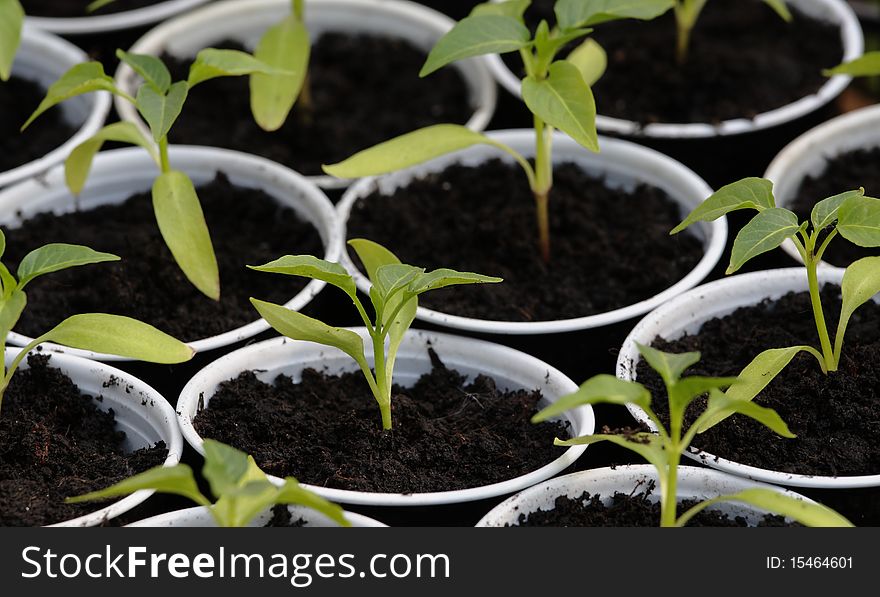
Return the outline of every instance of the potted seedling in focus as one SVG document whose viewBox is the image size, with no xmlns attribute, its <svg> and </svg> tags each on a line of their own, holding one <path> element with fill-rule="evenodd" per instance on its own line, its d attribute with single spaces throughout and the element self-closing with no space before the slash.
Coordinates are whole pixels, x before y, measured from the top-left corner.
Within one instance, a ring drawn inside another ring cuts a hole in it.
<svg viewBox="0 0 880 597">
<path fill-rule="evenodd" d="M 754 209 L 758 214 L 740 230 L 733 245 L 727 274 L 734 273 L 752 258 L 776 248 L 789 238 L 793 242 L 805 265 L 813 315 L 820 343 L 820 350 L 808 345 L 767 350 L 756 357 L 740 374 L 741 383 L 728 390 L 727 394 L 742 400 L 751 400 L 784 369 L 798 353 L 805 352 L 815 357 L 823 373 L 832 374 L 838 370 L 847 326 L 854 312 L 880 292 L 880 257 L 867 257 L 854 262 L 845 271 L 841 284 L 842 306 L 832 345 L 821 299 L 817 271 L 827 247 L 839 236 L 861 247 L 880 247 L 880 199 L 865 196 L 864 189 L 852 190 L 822 200 L 813 207 L 809 221 L 799 222 L 796 213 L 776 206 L 772 182 L 762 178 L 747 178 L 724 187 L 708 198 L 670 233 L 674 235 L 697 221 L 711 221 L 735 210 Z M 713 419 L 699 431 L 704 431 L 722 419 Z"/>
<path fill-rule="evenodd" d="M 342 526 L 351 526 L 340 507 L 304 488 L 292 477 L 287 477 L 281 486 L 274 485 L 257 465 L 252 457 L 223 443 L 208 439 L 204 443 L 204 465 L 201 473 L 208 482 L 214 498 L 213 502 L 200 491 L 193 470 L 187 464 L 180 464 L 170 467 L 158 466 L 124 480 L 105 489 L 66 499 L 66 503 L 79 503 L 127 495 L 140 490 L 153 490 L 161 493 L 181 496 L 207 508 L 219 527 L 244 527 L 268 507 L 280 504 L 305 506 L 321 513 Z"/>
<path fill-rule="evenodd" d="M 0 382 L 0 408 L 6 390 L 21 362 L 29 352 L 44 342 L 52 342 L 74 348 L 164 364 L 180 363 L 192 358 L 194 351 L 187 345 L 145 323 L 123 316 L 98 313 L 72 315 L 21 349 L 11 364 L 3 367 Z M 119 260 L 119 256 L 97 252 L 85 246 L 55 243 L 30 251 L 20 262 L 16 277 L 0 262 L 0 332 L 4 340 L 17 323 L 27 304 L 25 286 L 37 277 L 73 267 Z M 0 231 L 0 258 L 5 251 L 5 235 Z"/>
<path fill-rule="evenodd" d="M 656 469 L 660 486 L 660 527 L 682 527 L 706 507 L 725 502 L 740 502 L 790 518 L 808 526 L 853 526 L 848 520 L 825 506 L 800 500 L 769 489 L 755 488 L 728 495 L 724 495 L 698 503 L 679 516 L 677 512 L 677 491 L 678 469 L 681 457 L 699 430 L 707 423 L 736 413 L 752 418 L 783 437 L 794 437 L 777 412 L 748 401 L 733 398 L 722 392 L 722 388 L 738 386 L 737 378 L 681 377 L 685 370 L 699 361 L 700 353 L 671 354 L 638 344 L 639 353 L 662 378 L 667 392 L 669 412 L 669 429 L 665 428 L 651 407 L 651 393 L 639 382 L 621 380 L 611 375 L 598 375 L 588 380 L 574 393 L 564 397 L 535 415 L 531 421 L 540 423 L 578 406 L 600 404 L 634 405 L 642 409 L 657 428 L 657 433 L 626 430 L 618 434 L 597 434 L 566 440 L 554 440 L 558 446 L 587 445 L 603 442 L 611 442 L 637 453 Z M 692 402 L 708 392 L 709 396 L 706 408 L 689 427 L 685 428 L 685 413 Z"/>
<path fill-rule="evenodd" d="M 548 205 L 553 183 L 552 152 L 553 130 L 560 129 L 589 151 L 600 151 L 595 123 L 596 107 L 590 86 L 604 71 L 605 55 L 600 46 L 590 39 L 583 42 L 564 59 L 558 59 L 558 54 L 569 44 L 590 34 L 592 25 L 623 18 L 651 19 L 667 11 L 672 5 L 672 0 L 649 0 L 606 2 L 585 2 L 577 0 L 558 0 L 555 5 L 557 24 L 553 29 L 543 20 L 533 36 L 525 25 L 523 14 L 530 0 L 511 0 L 503 3 L 486 3 L 477 5 L 469 16 L 457 23 L 432 49 L 420 73 L 423 77 L 453 62 L 478 55 L 519 52 L 527 76 L 522 80 L 521 96 L 534 118 L 535 150 L 534 164 L 509 146 L 459 125 L 442 124 L 423 128 L 365 150 L 337 164 L 324 166 L 325 173 L 342 178 L 354 178 L 384 174 L 419 164 L 434 158 L 475 145 L 486 144 L 508 153 L 523 169 L 535 200 L 539 251 L 545 261 L 550 262 L 551 246 Z"/>
<path fill-rule="evenodd" d="M 201 51 L 190 68 L 187 81 L 172 82 L 168 68 L 157 57 L 131 54 L 118 49 L 117 56 L 144 79 L 134 98 L 118 88 L 99 62 L 89 62 L 76 65 L 49 88 L 47 95 L 22 128 L 26 127 L 47 110 L 64 101 L 89 92 L 108 91 L 134 104 L 148 125 L 153 138 L 147 138 L 133 123 L 121 122 L 108 125 L 73 150 L 65 163 L 66 182 L 72 193 L 78 195 L 84 187 L 94 158 L 105 142 L 112 141 L 140 146 L 146 150 L 157 164 L 160 172 L 152 187 L 154 213 L 162 236 L 179 267 L 197 289 L 213 300 L 220 300 L 220 284 L 218 267 L 210 235 L 194 185 L 188 175 L 173 168 L 169 158 L 169 134 L 181 112 L 190 89 L 203 82 L 217 77 L 250 75 L 254 73 L 277 74 L 277 70 L 244 52 L 209 48 Z"/>
<path fill-rule="evenodd" d="M 320 321 L 279 305 L 251 298 L 252 303 L 262 317 L 278 332 L 294 340 L 310 341 L 340 349 L 356 361 L 367 382 L 380 410 L 383 429 L 392 429 L 391 404 L 391 393 L 395 360 L 401 343 L 415 317 L 419 295 L 437 289 L 457 285 L 502 282 L 500 278 L 445 269 L 439 269 L 427 272 L 422 268 L 403 264 L 388 250 L 374 242 L 362 239 L 348 241 L 364 265 L 372 285 L 369 293 L 374 315 L 371 319 L 358 296 L 354 278 L 340 265 L 308 255 L 286 256 L 261 266 L 247 266 L 258 271 L 305 277 L 323 281 L 340 289 L 349 296 L 368 331 L 372 342 L 375 373 L 371 369 L 364 353 L 363 339 L 353 331 L 330 326 Z"/>
</svg>

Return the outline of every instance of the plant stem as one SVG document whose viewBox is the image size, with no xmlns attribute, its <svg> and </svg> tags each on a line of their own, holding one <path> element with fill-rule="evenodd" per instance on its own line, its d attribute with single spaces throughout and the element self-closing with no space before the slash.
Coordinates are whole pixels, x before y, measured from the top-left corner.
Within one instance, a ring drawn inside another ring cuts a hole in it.
<svg viewBox="0 0 880 597">
<path fill-rule="evenodd" d="M 681 24 L 679 24 L 677 37 L 676 58 L 677 64 L 680 66 L 684 65 L 687 61 L 689 49 L 692 27 Z"/>
<path fill-rule="evenodd" d="M 377 333 L 372 335 L 374 354 L 374 367 L 378 393 L 380 394 L 376 397 L 380 408 L 383 429 L 388 430 L 392 429 L 391 404 L 390 388 L 387 382 L 385 369 L 386 365 L 385 358 L 384 333 Z"/>
<path fill-rule="evenodd" d="M 46 334 L 37 338 L 20 350 L 13 361 L 5 372 L 4 376 L 0 382 L 0 409 L 2 409 L 2 404 L 5 393 L 18 367 L 27 354 L 40 344 L 46 341 Z M 4 362 L 5 365 L 5 357 Z"/>
<path fill-rule="evenodd" d="M 160 156 L 160 168 L 163 173 L 167 173 L 171 170 L 170 165 L 169 156 L 168 141 L 167 136 L 161 140 L 159 144 Z"/>
<path fill-rule="evenodd" d="M 808 246 L 807 254 L 808 258 L 806 264 L 808 276 L 809 289 L 813 313 L 818 332 L 823 355 L 828 372 L 836 371 L 837 367 L 835 362 L 829 335 L 827 329 L 819 290 L 817 272 L 818 259 L 812 255 L 812 247 Z"/>
<path fill-rule="evenodd" d="M 551 245 L 548 207 L 550 191 L 552 187 L 553 172 L 552 167 L 552 139 L 553 129 L 545 124 L 543 120 L 536 115 L 534 119 L 534 124 L 536 139 L 535 168 L 535 185 L 532 190 L 536 201 L 538 233 L 539 237 L 539 247 L 543 260 L 549 264 L 551 253 Z"/>
<path fill-rule="evenodd" d="M 670 449 L 666 472 L 660 479 L 661 485 L 661 514 L 660 527 L 672 527 L 676 526 L 677 512 L 677 471 L 680 459 L 680 452 L 676 449 Z"/>
</svg>

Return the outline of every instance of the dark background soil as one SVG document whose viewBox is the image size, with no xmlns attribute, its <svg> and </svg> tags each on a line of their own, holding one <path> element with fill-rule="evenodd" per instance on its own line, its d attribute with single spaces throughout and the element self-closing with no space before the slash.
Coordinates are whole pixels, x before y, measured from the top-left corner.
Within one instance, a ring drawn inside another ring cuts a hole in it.
<svg viewBox="0 0 880 597">
<path fill-rule="evenodd" d="M 119 0 L 90 13 L 86 9 L 92 0 L 20 0 L 27 14 L 33 16 L 58 17 L 81 17 L 127 11 L 156 4 L 163 0 Z"/>
</svg>

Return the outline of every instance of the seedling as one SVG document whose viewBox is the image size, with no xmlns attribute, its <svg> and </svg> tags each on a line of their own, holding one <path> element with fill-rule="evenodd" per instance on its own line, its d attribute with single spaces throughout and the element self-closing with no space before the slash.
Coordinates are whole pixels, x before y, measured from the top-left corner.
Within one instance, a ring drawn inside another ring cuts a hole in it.
<svg viewBox="0 0 880 597">
<path fill-rule="evenodd" d="M 144 148 L 158 165 L 160 172 L 152 187 L 153 209 L 162 237 L 182 271 L 197 289 L 214 301 L 220 298 L 219 272 L 210 235 L 193 182 L 184 172 L 173 169 L 169 159 L 169 133 L 181 113 L 190 89 L 203 82 L 217 77 L 250 75 L 254 73 L 277 74 L 277 70 L 244 52 L 208 48 L 199 52 L 189 71 L 188 80 L 172 83 L 168 68 L 156 57 L 117 51 L 117 56 L 144 79 L 134 98 L 118 88 L 99 62 L 89 62 L 76 65 L 50 87 L 46 97 L 24 125 L 22 130 L 51 107 L 76 96 L 95 91 L 108 91 L 132 103 L 149 126 L 152 138 L 147 138 L 134 123 L 121 122 L 108 125 L 73 150 L 65 163 L 66 182 L 71 191 L 78 195 L 84 187 L 94 158 L 105 142 L 112 141 L 131 144 Z"/>
<path fill-rule="evenodd" d="M 679 64 L 683 64 L 687 61 L 692 30 L 708 0 L 675 0 L 674 11 L 677 29 L 676 57 Z M 792 16 L 784 0 L 762 0 L 769 6 L 783 19 L 788 22 L 792 21 Z"/>
<path fill-rule="evenodd" d="M 0 80 L 7 81 L 11 76 L 12 66 L 21 41 L 21 32 L 25 15 L 23 7 L 18 0 L 0 0 Z"/>
<path fill-rule="evenodd" d="M 704 508 L 723 502 L 741 502 L 788 517 L 808 526 L 853 526 L 848 520 L 825 506 L 800 500 L 769 489 L 755 488 L 703 501 L 677 516 L 677 476 L 681 457 L 704 423 L 736 413 L 752 418 L 783 437 L 795 437 L 776 411 L 749 402 L 729 397 L 720 390 L 737 383 L 737 378 L 681 377 L 685 370 L 700 360 L 700 354 L 696 352 L 677 354 L 665 353 L 647 346 L 639 345 L 640 354 L 663 379 L 667 391 L 669 411 L 669 429 L 665 428 L 651 407 L 651 393 L 639 382 L 621 380 L 611 375 L 598 375 L 588 380 L 574 393 L 563 397 L 534 416 L 532 422 L 541 422 L 580 406 L 597 404 L 634 405 L 642 409 L 657 428 L 657 433 L 628 431 L 620 434 L 597 434 L 566 440 L 555 439 L 555 444 L 561 446 L 587 445 L 608 441 L 635 452 L 656 468 L 660 486 L 661 527 L 682 527 Z M 707 407 L 688 429 L 684 429 L 684 415 L 689 405 L 697 398 L 707 393 L 709 397 Z"/>
<path fill-rule="evenodd" d="M 178 464 L 170 467 L 158 466 L 131 477 L 105 489 L 66 499 L 66 503 L 79 503 L 122 496 L 141 490 L 153 490 L 157 492 L 181 496 L 207 508 L 219 527 L 244 527 L 269 507 L 278 504 L 305 506 L 321 513 L 342 526 L 351 526 L 340 507 L 304 488 L 292 477 L 285 478 L 283 485 L 276 486 L 257 465 L 252 457 L 223 443 L 208 439 L 203 444 L 205 461 L 202 473 L 210 486 L 211 492 L 215 498 L 213 502 L 200 491 L 193 470 L 187 464 Z"/>
<path fill-rule="evenodd" d="M 499 283 L 502 279 L 471 273 L 463 273 L 448 269 L 439 269 L 428 272 L 421 268 L 403 264 L 390 251 L 370 240 L 357 239 L 349 241 L 364 265 L 372 285 L 369 293 L 375 317 L 370 318 L 358 296 L 354 279 L 341 265 L 307 255 L 287 256 L 261 266 L 247 266 L 253 270 L 303 277 L 323 281 L 340 289 L 351 298 L 370 335 L 373 349 L 375 373 L 371 370 L 364 353 L 363 339 L 355 332 L 342 328 L 332 327 L 320 321 L 278 305 L 251 298 L 251 302 L 263 318 L 280 333 L 295 340 L 310 341 L 340 349 L 357 362 L 380 408 L 383 430 L 392 429 L 391 406 L 391 393 L 394 366 L 398 350 L 406 332 L 414 320 L 418 304 L 418 296 L 429 291 L 455 285 L 487 283 Z"/>
<path fill-rule="evenodd" d="M 0 408 L 6 390 L 23 359 L 32 350 L 44 342 L 52 342 L 74 348 L 162 364 L 178 363 L 191 359 L 195 351 L 185 344 L 149 325 L 127 317 L 100 313 L 72 315 L 21 349 L 8 368 L 2 363 L 0 385 Z M 94 251 L 86 246 L 52 243 L 31 251 L 20 262 L 16 277 L 0 262 L 0 337 L 5 339 L 17 323 L 27 304 L 25 286 L 37 277 L 54 272 L 79 266 L 119 260 L 119 256 Z M 6 248 L 5 236 L 0 230 L 0 259 Z"/>
<path fill-rule="evenodd" d="M 865 52 L 863 55 L 851 61 L 839 65 L 831 69 L 822 70 L 825 76 L 843 75 L 847 75 L 855 77 L 874 77 L 880 75 L 880 51 Z"/>
<path fill-rule="evenodd" d="M 813 315 L 820 342 L 821 351 L 811 346 L 798 346 L 768 350 L 760 354 L 739 375 L 745 381 L 727 392 L 745 400 L 751 400 L 779 374 L 798 353 L 805 352 L 815 357 L 823 373 L 829 374 L 838 370 L 847 325 L 854 312 L 880 292 L 880 257 L 866 257 L 851 264 L 845 271 L 841 285 L 842 305 L 833 345 L 830 338 L 821 300 L 817 273 L 818 267 L 829 244 L 839 236 L 861 247 L 880 247 L 880 199 L 864 196 L 864 189 L 848 191 L 820 201 L 813 208 L 809 221 L 799 223 L 797 215 L 790 210 L 776 207 L 771 180 L 757 178 L 747 178 L 724 187 L 708 198 L 670 233 L 674 234 L 699 221 L 712 221 L 734 210 L 755 209 L 758 214 L 740 230 L 734 242 L 727 274 L 734 273 L 752 258 L 778 247 L 787 239 L 791 239 L 806 267 Z"/>
<path fill-rule="evenodd" d="M 534 167 L 523 155 L 506 145 L 460 125 L 443 124 L 426 127 L 360 152 L 340 163 L 323 167 L 328 174 L 342 178 L 352 178 L 383 174 L 416 165 L 437 157 L 475 145 L 485 144 L 507 152 L 522 167 L 535 199 L 539 250 L 544 261 L 550 261 L 551 247 L 548 205 L 553 180 L 552 159 L 552 141 L 554 128 L 561 130 L 590 151 L 599 151 L 595 121 L 596 107 L 590 86 L 601 76 L 605 62 L 604 51 L 593 40 L 587 39 L 564 59 L 556 59 L 559 52 L 571 42 L 589 35 L 592 25 L 623 18 L 652 19 L 672 7 L 672 0 L 612 0 L 606 1 L 558 0 L 555 5 L 558 26 L 552 28 L 543 20 L 533 36 L 524 23 L 523 14 L 531 0 L 510 0 L 502 3 L 486 3 L 477 5 L 469 16 L 457 23 L 432 49 L 420 73 L 423 77 L 455 61 L 484 54 L 519 52 L 527 75 L 522 82 L 522 98 L 534 117 L 535 147 Z"/>
</svg>

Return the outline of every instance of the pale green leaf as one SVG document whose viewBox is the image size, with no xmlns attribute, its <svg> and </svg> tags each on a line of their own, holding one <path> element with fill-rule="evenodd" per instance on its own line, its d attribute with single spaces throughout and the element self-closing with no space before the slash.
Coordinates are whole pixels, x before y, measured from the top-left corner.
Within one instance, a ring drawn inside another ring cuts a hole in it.
<svg viewBox="0 0 880 597">
<path fill-rule="evenodd" d="M 312 509 L 323 514 L 343 527 L 348 527 L 352 524 L 345 518 L 343 509 L 339 505 L 332 503 L 313 492 L 304 488 L 293 477 L 287 477 L 283 486 L 279 488 L 275 499 L 277 503 L 281 504 L 298 505 Z"/>
<path fill-rule="evenodd" d="M 528 29 L 518 18 L 495 14 L 485 14 L 474 16 L 470 16 L 460 21 L 440 39 L 431 51 L 419 74 L 421 78 L 451 63 L 472 56 L 488 54 L 504 53 L 518 50 L 529 45 L 531 35 Z"/>
<path fill-rule="evenodd" d="M 558 446 L 566 446 L 589 445 L 606 441 L 613 443 L 637 453 L 649 463 L 662 470 L 666 468 L 666 452 L 661 438 L 656 434 L 644 432 L 627 435 L 600 434 L 584 436 L 568 440 L 557 440 L 553 443 Z"/>
<path fill-rule="evenodd" d="M 578 68 L 585 83 L 589 86 L 594 85 L 603 75 L 607 67 L 607 54 L 600 44 L 590 37 L 572 51 L 566 58 L 566 61 Z"/>
<path fill-rule="evenodd" d="M 794 19 L 792 15 L 786 4 L 786 0 L 763 0 L 766 4 L 772 8 L 779 16 L 779 17 L 788 22 L 790 22 Z"/>
<path fill-rule="evenodd" d="M 825 199 L 816 203 L 811 212 L 811 219 L 814 229 L 819 230 L 831 225 L 837 220 L 839 207 L 850 198 L 864 195 L 864 188 L 859 188 L 861 189 L 848 191 Z"/>
<path fill-rule="evenodd" d="M 141 76 L 146 84 L 154 88 L 157 93 L 163 94 L 167 93 L 172 84 L 171 75 L 164 63 L 157 57 L 150 55 L 129 53 L 119 49 L 116 52 L 117 58 L 132 68 L 135 72 Z"/>
<path fill-rule="evenodd" d="M 153 138 L 157 143 L 161 142 L 167 135 L 181 113 L 188 94 L 188 86 L 186 82 L 177 82 L 171 86 L 166 94 L 158 92 L 154 87 L 146 85 L 139 87 L 136 100 L 138 110 L 144 118 L 151 130 Z"/>
<path fill-rule="evenodd" d="M 8 269 L 4 264 L 0 263 L 0 284 L 2 284 L 3 290 L 2 294 L 0 294 L 0 298 L 7 299 L 11 296 L 14 291 L 18 289 L 18 283 L 14 276 L 10 273 Z"/>
<path fill-rule="evenodd" d="M 386 264 L 379 267 L 375 272 L 373 283 L 382 298 L 385 299 L 390 295 L 410 284 L 415 278 L 424 273 L 424 269 L 413 266 L 402 264 Z"/>
<path fill-rule="evenodd" d="M 649 346 L 637 343 L 638 351 L 645 360 L 661 377 L 667 387 L 668 387 L 678 382 L 685 370 L 700 360 L 700 352 L 674 353 L 670 353 L 664 352 Z"/>
<path fill-rule="evenodd" d="M 208 48 L 200 51 L 190 68 L 188 83 L 190 88 L 208 80 L 219 77 L 251 75 L 257 73 L 271 75 L 278 75 L 293 74 L 271 66 L 242 51 Z"/>
<path fill-rule="evenodd" d="M 849 198 L 840 205 L 837 215 L 838 219 L 837 231 L 845 238 L 857 245 L 864 247 L 880 247 L 880 199 L 863 196 L 855 196 Z"/>
<path fill-rule="evenodd" d="M 778 247 L 787 239 L 795 236 L 800 228 L 796 214 L 786 209 L 773 207 L 760 212 L 740 230 L 735 239 L 731 252 L 730 263 L 725 273 L 731 274 L 737 271 L 746 263 L 753 258 Z"/>
<path fill-rule="evenodd" d="M 651 402 L 651 396 L 648 390 L 640 383 L 621 380 L 612 375 L 601 374 L 593 377 L 581 385 L 577 391 L 559 398 L 552 404 L 546 407 L 533 416 L 531 420 L 534 423 L 545 421 L 568 411 L 584 405 L 601 404 L 612 404 L 624 406 L 629 404 L 633 404 L 644 409 L 649 407 Z"/>
<path fill-rule="evenodd" d="M 737 399 L 720 392 L 712 392 L 705 411 L 694 423 L 695 430 L 699 432 L 713 426 L 713 421 L 721 421 L 734 414 L 744 415 L 758 422 L 783 437 L 788 438 L 797 437 L 790 430 L 786 424 L 775 410 L 761 406 L 750 400 Z"/>
<path fill-rule="evenodd" d="M 59 103 L 80 95 L 96 91 L 108 91 L 115 94 L 119 93 L 112 78 L 105 74 L 102 64 L 98 62 L 87 62 L 75 65 L 50 86 L 44 99 L 22 127 L 22 131 L 26 128 L 38 117 Z"/>
<path fill-rule="evenodd" d="M 152 190 L 153 208 L 160 231 L 166 244 L 183 272 L 196 288 L 213 300 L 219 300 L 220 292 L 219 271 L 210 235 L 196 191 L 190 178 L 182 172 L 174 170 L 162 173 L 155 181 Z"/>
<path fill-rule="evenodd" d="M 501 278 L 466 272 L 460 272 L 446 268 L 442 268 L 418 275 L 415 278 L 409 285 L 408 292 L 418 295 L 430 291 L 455 285 L 481 284 L 488 283 L 499 283 L 503 281 Z"/>
<path fill-rule="evenodd" d="M 189 499 L 205 507 L 211 503 L 199 491 L 192 469 L 187 464 L 178 464 L 171 467 L 155 467 L 124 480 L 105 489 L 66 499 L 66 503 L 78 503 L 127 495 L 140 490 L 154 490 L 161 493 L 178 495 Z"/>
<path fill-rule="evenodd" d="M 65 162 L 65 175 L 66 183 L 71 192 L 75 194 L 81 193 L 86 183 L 95 156 L 99 152 L 106 141 L 112 141 L 140 146 L 149 152 L 154 161 L 159 162 L 159 157 L 152 142 L 146 138 L 137 126 L 130 122 L 118 122 L 106 126 L 90 138 L 73 149 Z"/>
<path fill-rule="evenodd" d="M 391 264 L 400 264 L 400 260 L 389 250 L 375 242 L 365 239 L 352 239 L 347 242 L 355 251 L 365 268 L 369 279 L 372 281 L 376 280 L 377 271 L 381 266 Z"/>
<path fill-rule="evenodd" d="M 354 280 L 341 264 L 331 262 L 309 255 L 292 256 L 288 255 L 263 265 L 246 267 L 257 271 L 304 277 L 323 281 L 341 289 L 348 295 L 354 298 L 357 290 Z"/>
<path fill-rule="evenodd" d="M 673 229 L 669 234 L 676 234 L 696 222 L 701 221 L 712 221 L 733 211 L 744 209 L 755 209 L 759 211 L 775 207 L 775 201 L 772 190 L 773 186 L 772 182 L 765 179 L 751 177 L 724 186 L 704 201 L 687 216 L 685 220 Z"/>
<path fill-rule="evenodd" d="M 713 377 L 691 376 L 679 380 L 668 387 L 670 418 L 679 420 L 690 403 L 697 398 L 712 391 L 733 386 L 739 380 L 734 377 Z"/>
<path fill-rule="evenodd" d="M 70 316 L 41 337 L 48 341 L 78 349 L 119 356 L 142 361 L 163 364 L 174 364 L 190 360 L 195 353 L 189 346 L 150 325 L 128 317 L 101 313 L 91 313 Z"/>
<path fill-rule="evenodd" d="M 508 0 L 501 2 L 487 2 L 475 5 L 468 16 L 494 15 L 498 15 L 510 17 L 516 19 L 522 19 L 525 11 L 531 5 L 531 0 Z"/>
<path fill-rule="evenodd" d="M 880 292 L 880 256 L 861 258 L 853 263 L 845 270 L 841 285 L 842 299 L 841 312 L 835 337 L 835 355 L 838 360 L 849 321 L 855 311 L 861 306 L 870 300 Z"/>
<path fill-rule="evenodd" d="M 24 20 L 24 11 L 19 0 L 0 0 L 0 80 L 6 81 L 10 78 L 15 57 L 20 44 L 21 32 Z"/>
<path fill-rule="evenodd" d="M 95 0 L 86 6 L 86 12 L 89 13 L 93 12 L 101 8 L 109 5 L 115 2 L 117 0 Z"/>
<path fill-rule="evenodd" d="M 772 513 L 789 518 L 809 527 L 850 527 L 854 526 L 850 521 L 835 511 L 821 504 L 789 496 L 775 490 L 760 488 L 753 488 L 734 494 L 723 496 L 717 500 L 729 502 L 743 502 Z"/>
<path fill-rule="evenodd" d="M 674 0 L 558 0 L 555 5 L 558 26 L 563 30 L 593 25 L 617 19 L 630 18 L 645 20 L 653 19 L 668 11 L 674 4 Z"/>
<path fill-rule="evenodd" d="M 0 300 L 0 338 L 5 340 L 10 331 L 12 331 L 17 323 L 27 303 L 27 299 L 25 293 L 18 289 L 13 288 L 8 297 Z"/>
<path fill-rule="evenodd" d="M 827 69 L 823 71 L 824 76 L 847 75 L 855 77 L 871 77 L 880 75 L 880 51 L 865 52 L 862 56 L 850 61 L 839 65 L 831 69 Z"/>
<path fill-rule="evenodd" d="M 531 76 L 523 80 L 522 89 L 522 97 L 530 111 L 549 125 L 561 130 L 590 151 L 599 151 L 598 136 L 596 129 L 596 107 L 592 92 L 577 67 L 565 61 L 557 61 L 550 66 L 547 78 L 541 79 Z"/>
<path fill-rule="evenodd" d="M 219 498 L 212 508 L 212 513 L 220 526 L 224 527 L 239 528 L 244 527 L 258 515 L 277 502 L 278 489 L 266 479 L 246 483 L 241 486 L 226 492 Z"/>
<path fill-rule="evenodd" d="M 230 446 L 214 440 L 206 439 L 203 445 L 205 462 L 202 471 L 203 477 L 208 481 L 213 495 L 217 498 L 240 486 L 250 467 L 249 459 L 247 454 Z"/>
<path fill-rule="evenodd" d="M 32 251 L 25 256 L 20 263 L 18 269 L 19 287 L 22 288 L 36 277 L 74 267 L 105 262 L 121 260 L 118 256 L 108 253 L 98 252 L 86 246 L 60 243 L 50 243 Z"/>
<path fill-rule="evenodd" d="M 272 67 L 292 74 L 281 75 L 251 74 L 250 79 L 250 103 L 253 116 L 258 125 L 266 131 L 276 131 L 284 124 L 299 95 L 305 81 L 308 68 L 310 49 L 309 33 L 304 24 L 292 15 L 266 31 L 254 51 L 255 58 Z"/>
</svg>

